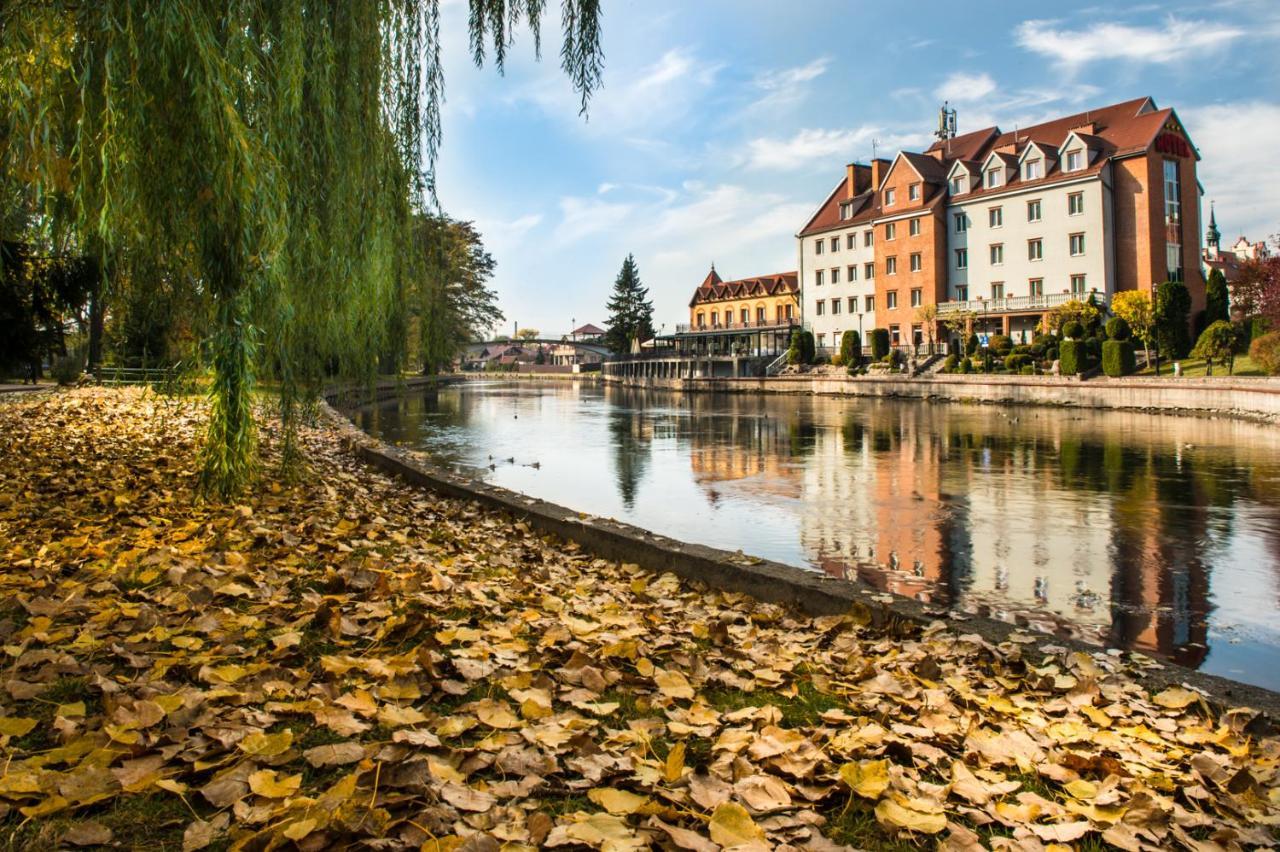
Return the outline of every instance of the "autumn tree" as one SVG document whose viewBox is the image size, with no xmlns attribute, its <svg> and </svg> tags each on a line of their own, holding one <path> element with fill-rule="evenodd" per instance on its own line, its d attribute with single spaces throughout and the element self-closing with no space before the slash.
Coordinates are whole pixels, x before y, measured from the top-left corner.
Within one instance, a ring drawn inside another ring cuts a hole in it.
<svg viewBox="0 0 1280 852">
<path fill-rule="evenodd" d="M 611 296 L 606 306 L 610 316 L 606 324 L 605 342 L 615 355 L 627 355 L 631 350 L 633 341 L 644 341 L 653 338 L 653 306 L 648 297 L 648 289 L 642 286 L 634 256 L 628 253 L 617 276 Z"/>
<path fill-rule="evenodd" d="M 1126 290 L 1115 294 L 1112 298 L 1110 307 L 1113 314 L 1126 322 L 1134 335 L 1143 341 L 1145 357 L 1149 364 L 1151 360 L 1150 349 L 1154 326 L 1153 310 L 1151 297 L 1147 292 L 1138 290 Z"/>
<path fill-rule="evenodd" d="M 518 338 L 524 341 L 529 341 L 534 340 L 540 337 L 541 333 L 539 329 L 526 327 L 518 330 L 517 335 Z"/>
<path fill-rule="evenodd" d="M 255 378 L 266 365 L 276 371 L 286 432 L 291 435 L 299 404 L 335 377 L 371 377 L 394 329 L 395 310 L 415 261 L 404 248 L 412 244 L 416 212 L 434 203 L 432 164 L 439 144 L 443 85 L 440 0 L 339 4 L 309 0 L 269 3 L 258 0 L 9 0 L 0 12 L 0 80 L 30 79 L 21 98 L 6 98 L 0 146 L 0 173 L 29 186 L 34 209 L 102 257 L 162 263 L 199 297 L 213 330 L 205 344 L 212 364 L 211 416 L 202 454 L 202 478 L 206 491 L 229 496 L 248 482 L 256 463 L 256 434 L 252 404 Z M 584 104 L 601 79 L 598 0 L 563 0 L 561 62 Z M 538 44 L 544 3 L 470 0 L 469 33 L 472 58 L 481 64 L 490 50 L 501 70 L 515 26 L 527 21 Z"/>
<path fill-rule="evenodd" d="M 1238 278 L 1232 287 L 1234 301 L 1245 317 L 1260 317 L 1274 330 L 1280 330 L 1280 257 L 1271 257 L 1264 259 L 1250 259 L 1241 264 Z"/>
</svg>

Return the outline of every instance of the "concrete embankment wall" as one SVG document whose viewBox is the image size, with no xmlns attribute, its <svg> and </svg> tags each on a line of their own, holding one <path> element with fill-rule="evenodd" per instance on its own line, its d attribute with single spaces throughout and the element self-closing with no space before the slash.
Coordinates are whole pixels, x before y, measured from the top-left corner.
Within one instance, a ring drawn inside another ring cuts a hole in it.
<svg viewBox="0 0 1280 852">
<path fill-rule="evenodd" d="M 913 378 L 892 378 L 800 375 L 762 378 L 627 379 L 605 376 L 605 383 L 682 392 L 761 393 L 909 398 L 956 402 L 1020 405 L 1042 405 L 1110 409 L 1224 414 L 1274 422 L 1280 421 L 1280 379 L 1177 379 L 1141 378 L 1076 380 L 1045 377 L 924 376 Z"/>
</svg>

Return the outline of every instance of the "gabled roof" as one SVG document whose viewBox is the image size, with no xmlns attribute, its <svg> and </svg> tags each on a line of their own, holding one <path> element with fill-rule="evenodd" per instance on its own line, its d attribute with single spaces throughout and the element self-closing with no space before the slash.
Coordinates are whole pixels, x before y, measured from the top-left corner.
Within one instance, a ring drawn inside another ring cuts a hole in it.
<svg viewBox="0 0 1280 852">
<path fill-rule="evenodd" d="M 571 334 L 576 335 L 604 335 L 606 331 L 592 324 L 588 323 L 572 331 Z"/>
<path fill-rule="evenodd" d="M 854 226 L 871 220 L 880 213 L 879 194 L 871 189 L 851 199 L 846 198 L 847 180 L 841 180 L 798 233 L 800 237 L 844 227 Z M 851 218 L 843 220 L 840 216 L 840 204 L 851 200 L 857 205 Z"/>
<path fill-rule="evenodd" d="M 722 282 L 717 274 L 715 283 L 708 283 L 711 275 L 696 290 L 689 304 L 690 308 L 699 304 L 729 300 L 795 294 L 799 292 L 798 272 L 792 271 Z"/>
<path fill-rule="evenodd" d="M 992 151 L 982 163 L 982 172 L 990 168 L 993 159 L 1001 162 L 1006 168 L 1015 168 L 1018 161 L 1014 154 Z"/>
<path fill-rule="evenodd" d="M 1031 141 L 1023 147 L 1022 151 L 1018 157 L 1019 164 L 1025 161 L 1029 155 L 1036 152 L 1047 159 L 1057 157 L 1057 151 L 1051 147 L 1039 142 Z"/>
<path fill-rule="evenodd" d="M 932 157 L 908 151 L 900 151 L 894 159 L 881 182 L 882 186 L 888 181 L 889 177 L 898 166 L 899 162 L 905 161 L 924 182 L 937 183 L 944 183 L 946 179 L 946 169 L 940 162 Z"/>
</svg>

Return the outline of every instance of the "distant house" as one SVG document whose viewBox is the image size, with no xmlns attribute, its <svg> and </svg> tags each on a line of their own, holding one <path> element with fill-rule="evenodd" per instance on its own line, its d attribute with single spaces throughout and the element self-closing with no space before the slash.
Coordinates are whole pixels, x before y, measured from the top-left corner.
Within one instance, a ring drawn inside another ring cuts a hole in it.
<svg viewBox="0 0 1280 852">
<path fill-rule="evenodd" d="M 584 342 L 599 341 L 606 333 L 606 331 L 592 324 L 588 323 L 572 331 L 566 338 L 571 341 Z"/>
<path fill-rule="evenodd" d="M 1202 262 L 1206 276 L 1211 271 L 1220 270 L 1229 284 L 1234 282 L 1239 278 L 1241 266 L 1248 261 L 1265 260 L 1270 256 L 1271 252 L 1265 241 L 1251 241 L 1244 236 L 1240 236 L 1230 249 L 1225 251 L 1221 249 L 1221 233 L 1216 223 L 1216 212 L 1211 208 L 1210 222 L 1205 235 L 1205 246 L 1202 253 Z"/>
</svg>

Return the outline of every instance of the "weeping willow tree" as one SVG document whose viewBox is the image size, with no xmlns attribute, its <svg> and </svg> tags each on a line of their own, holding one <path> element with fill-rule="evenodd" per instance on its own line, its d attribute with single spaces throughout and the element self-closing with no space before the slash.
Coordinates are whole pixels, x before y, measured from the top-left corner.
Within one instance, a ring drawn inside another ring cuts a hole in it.
<svg viewBox="0 0 1280 852">
<path fill-rule="evenodd" d="M 334 378 L 369 376 L 389 340 L 409 275 L 414 274 L 417 216 L 435 199 L 431 168 L 440 142 L 443 89 L 439 0 L 8 0 L 0 13 L 1 170 L 8 185 L 22 184 L 46 220 L 58 220 L 119 265 L 161 266 L 190 287 L 209 317 L 208 355 L 213 372 L 211 418 L 203 451 L 202 482 L 211 493 L 230 496 L 251 479 L 257 455 L 251 392 L 264 368 L 279 380 L 281 413 L 289 435 L 299 404 Z M 527 24 L 538 44 L 546 0 L 470 0 L 469 50 L 479 64 L 490 50 L 500 70 L 516 29 Z M 582 99 L 583 110 L 601 75 L 598 0 L 562 0 L 562 65 Z"/>
</svg>

